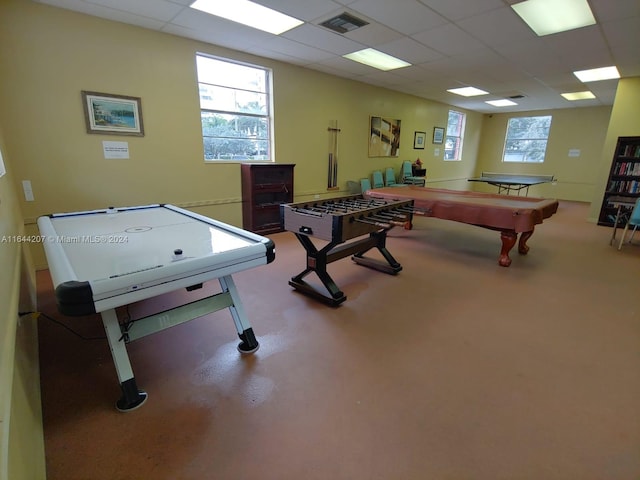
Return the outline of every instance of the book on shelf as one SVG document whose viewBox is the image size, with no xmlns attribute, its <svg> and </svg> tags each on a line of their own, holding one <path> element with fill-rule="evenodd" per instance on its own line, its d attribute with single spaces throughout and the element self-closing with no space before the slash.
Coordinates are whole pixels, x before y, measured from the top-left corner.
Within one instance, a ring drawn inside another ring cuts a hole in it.
<svg viewBox="0 0 640 480">
<path fill-rule="evenodd" d="M 631 162 L 619 162 L 615 164 L 614 169 L 614 175 L 640 176 L 640 162 L 629 161 Z"/>
<path fill-rule="evenodd" d="M 640 158 L 640 144 L 626 144 L 628 145 L 624 145 L 621 152 L 621 156 L 630 157 Z"/>
<path fill-rule="evenodd" d="M 636 180 L 630 180 L 626 181 L 610 181 L 607 191 L 614 193 L 626 193 L 633 194 L 640 193 L 640 181 Z"/>
</svg>

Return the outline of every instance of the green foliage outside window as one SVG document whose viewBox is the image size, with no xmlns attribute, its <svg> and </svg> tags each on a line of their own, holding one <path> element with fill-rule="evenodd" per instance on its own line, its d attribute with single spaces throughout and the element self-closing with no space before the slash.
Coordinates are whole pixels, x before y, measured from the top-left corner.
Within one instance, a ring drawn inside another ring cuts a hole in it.
<svg viewBox="0 0 640 480">
<path fill-rule="evenodd" d="M 552 116 L 536 116 L 534 117 L 520 117 L 510 118 L 508 123 L 503 158 L 503 162 L 513 162 L 540 163 L 544 162 Z"/>
</svg>

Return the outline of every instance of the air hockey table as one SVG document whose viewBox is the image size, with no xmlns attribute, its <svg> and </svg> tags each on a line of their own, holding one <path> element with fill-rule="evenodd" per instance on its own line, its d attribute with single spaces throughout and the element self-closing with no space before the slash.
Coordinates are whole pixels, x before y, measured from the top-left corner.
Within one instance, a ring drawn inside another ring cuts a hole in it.
<svg viewBox="0 0 640 480">
<path fill-rule="evenodd" d="M 270 239 L 172 205 L 151 205 L 55 214 L 39 217 L 37 221 L 54 287 L 59 313 L 76 317 L 100 312 L 123 394 L 116 404 L 116 409 L 125 412 L 139 407 L 147 400 L 147 393 L 137 386 L 125 344 L 142 337 L 228 307 L 241 341 L 237 349 L 243 354 L 255 353 L 259 345 L 242 305 L 232 274 L 270 263 L 275 259 L 275 245 Z M 116 308 L 183 288 L 192 291 L 217 278 L 222 292 L 134 321 L 120 321 Z"/>
</svg>

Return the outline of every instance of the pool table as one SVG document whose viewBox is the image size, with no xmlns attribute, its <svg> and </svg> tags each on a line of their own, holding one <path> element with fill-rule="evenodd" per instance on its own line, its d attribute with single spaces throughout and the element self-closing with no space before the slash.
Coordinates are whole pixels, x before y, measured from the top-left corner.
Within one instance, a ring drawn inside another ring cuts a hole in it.
<svg viewBox="0 0 640 480">
<path fill-rule="evenodd" d="M 371 198 L 381 198 L 398 200 L 409 199 L 414 201 L 415 214 L 427 216 L 469 224 L 500 232 L 502 244 L 498 262 L 500 266 L 507 267 L 512 263 L 509 253 L 518 240 L 518 253 L 527 254 L 529 248 L 526 242 L 534 232 L 534 227 L 557 212 L 558 200 L 552 199 L 534 198 L 466 191 L 409 186 L 401 188 L 386 187 L 367 190 L 364 195 Z"/>
</svg>

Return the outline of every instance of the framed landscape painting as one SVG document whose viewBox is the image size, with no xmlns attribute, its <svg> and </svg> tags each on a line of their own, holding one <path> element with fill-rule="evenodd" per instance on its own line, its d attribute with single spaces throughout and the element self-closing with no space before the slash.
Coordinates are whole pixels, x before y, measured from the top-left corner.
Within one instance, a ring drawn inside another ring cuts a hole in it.
<svg viewBox="0 0 640 480">
<path fill-rule="evenodd" d="M 144 136 L 144 132 L 141 109 L 141 99 L 137 97 L 86 91 L 82 91 L 82 95 L 87 133 L 123 135 Z"/>
</svg>

